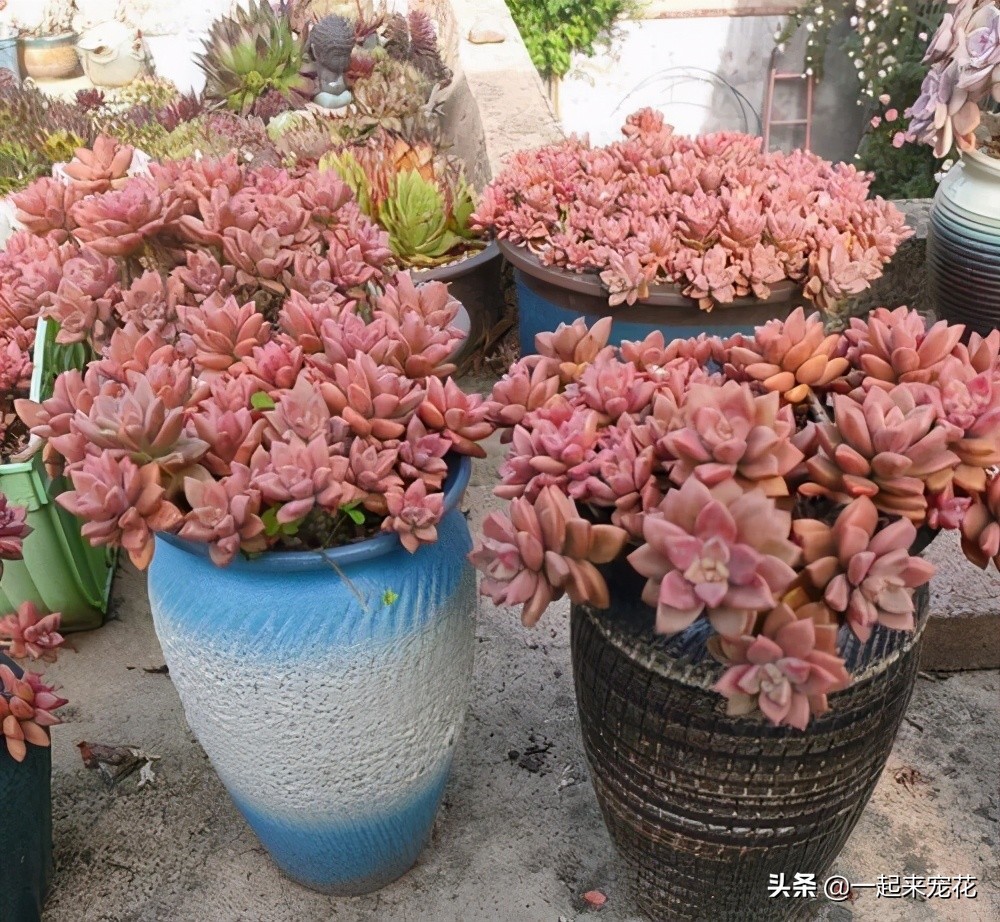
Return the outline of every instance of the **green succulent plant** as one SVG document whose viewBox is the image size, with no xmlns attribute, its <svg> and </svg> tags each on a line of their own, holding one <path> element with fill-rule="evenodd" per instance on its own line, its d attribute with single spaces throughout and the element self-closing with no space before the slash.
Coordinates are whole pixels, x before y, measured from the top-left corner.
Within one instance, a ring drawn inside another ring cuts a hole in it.
<svg viewBox="0 0 1000 922">
<path fill-rule="evenodd" d="M 308 80 L 302 73 L 304 58 L 304 47 L 300 39 L 294 34 L 285 3 L 275 11 L 266 0 L 255 0 L 245 9 L 238 9 L 233 16 L 221 18 L 215 22 L 205 43 L 205 52 L 197 56 L 199 65 L 206 75 L 206 98 L 224 102 L 230 109 L 244 115 L 250 112 L 259 98 L 271 90 L 290 96 L 308 89 Z"/>
<path fill-rule="evenodd" d="M 51 164 L 27 146 L 13 141 L 0 141 L 0 197 L 19 191 L 41 176 L 49 172 Z"/>
<path fill-rule="evenodd" d="M 432 180 L 424 178 L 417 170 L 400 172 L 391 183 L 389 195 L 379 210 L 378 221 L 389 234 L 391 248 L 395 256 L 409 267 L 431 267 L 447 261 L 472 240 L 472 232 L 468 231 L 467 222 L 473 208 L 470 190 L 463 180 L 452 199 Z M 459 215 L 465 215 L 464 228 Z"/>
<path fill-rule="evenodd" d="M 51 163 L 59 163 L 71 160 L 79 148 L 87 146 L 87 140 L 73 132 L 65 129 L 58 129 L 51 132 L 45 133 L 38 148 L 38 154 L 44 159 Z"/>
<path fill-rule="evenodd" d="M 382 129 L 365 142 L 342 146 L 322 157 L 319 168 L 336 172 L 352 191 L 360 209 L 388 232 L 393 253 L 404 266 L 418 268 L 432 267 L 453 260 L 465 252 L 482 248 L 485 244 L 482 233 L 470 228 L 469 221 L 475 207 L 475 196 L 465 177 L 461 162 L 439 152 L 431 141 L 401 135 Z"/>
</svg>

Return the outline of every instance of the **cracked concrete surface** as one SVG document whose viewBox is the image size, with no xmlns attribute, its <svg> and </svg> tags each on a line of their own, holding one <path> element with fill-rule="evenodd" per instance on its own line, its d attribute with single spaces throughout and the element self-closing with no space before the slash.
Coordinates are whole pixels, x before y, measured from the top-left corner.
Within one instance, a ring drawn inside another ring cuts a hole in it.
<svg viewBox="0 0 1000 922">
<path fill-rule="evenodd" d="M 595 918 L 616 922 L 635 919 L 591 788 L 579 737 L 569 658 L 566 608 L 550 612 L 536 631 L 523 630 L 516 617 L 483 601 L 479 615 L 476 675 L 467 725 L 432 841 L 413 870 L 381 893 L 342 900 L 316 894 L 282 878 L 235 809 L 189 730 L 169 676 L 143 671 L 164 662 L 151 625 L 143 575 L 125 566 L 117 577 L 112 618 L 100 631 L 72 637 L 76 649 L 48 670 L 71 700 L 66 725 L 55 729 L 53 785 L 56 871 L 45 922 L 475 922 L 554 922 Z M 1000 702 L 1000 673 L 988 671 L 919 678 L 908 716 L 872 801 L 834 869 L 854 882 L 873 883 L 879 874 L 971 874 L 979 878 L 978 900 L 968 902 L 877 900 L 873 891 L 859 889 L 856 901 L 817 907 L 813 917 L 830 922 L 930 922 L 983 922 L 1000 918 L 997 719 Z M 111 788 L 84 766 L 75 744 L 82 740 L 115 745 L 132 744 L 158 756 L 155 785 L 139 789 L 135 774 Z M 474 529 L 495 502 L 490 495 L 500 448 L 494 439 L 490 458 L 478 463 L 466 502 Z M 597 887 L 609 897 L 602 910 L 587 909 L 581 895 Z"/>
</svg>

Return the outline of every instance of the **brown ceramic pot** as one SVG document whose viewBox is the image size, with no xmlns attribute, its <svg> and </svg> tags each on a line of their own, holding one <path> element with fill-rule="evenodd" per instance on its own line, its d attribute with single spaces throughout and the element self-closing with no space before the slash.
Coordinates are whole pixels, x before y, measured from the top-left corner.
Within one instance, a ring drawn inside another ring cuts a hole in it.
<svg viewBox="0 0 1000 922">
<path fill-rule="evenodd" d="M 653 613 L 640 600 L 642 578 L 620 563 L 609 574 L 613 605 L 606 612 L 574 605 L 571 624 L 573 669 L 585 751 L 604 820 L 623 860 L 638 906 L 654 920 L 704 922 L 779 922 L 806 908 L 807 900 L 769 898 L 770 874 L 814 873 L 819 885 L 859 819 L 885 765 L 912 692 L 918 668 L 920 642 L 927 619 L 929 593 L 925 587 L 917 592 L 918 626 L 912 634 L 877 627 L 865 645 L 843 627 L 839 643 L 855 681 L 850 688 L 830 697 L 831 711 L 812 720 L 805 731 L 771 725 L 760 717 L 728 717 L 724 698 L 709 689 L 724 670 L 705 650 L 709 630 L 704 618 L 668 641 L 652 634 Z"/>
<path fill-rule="evenodd" d="M 21 38 L 20 43 L 20 53 L 21 69 L 25 76 L 43 80 L 63 79 L 75 76 L 80 72 L 80 63 L 76 50 L 77 35 L 73 33 L 35 38 Z"/>
</svg>

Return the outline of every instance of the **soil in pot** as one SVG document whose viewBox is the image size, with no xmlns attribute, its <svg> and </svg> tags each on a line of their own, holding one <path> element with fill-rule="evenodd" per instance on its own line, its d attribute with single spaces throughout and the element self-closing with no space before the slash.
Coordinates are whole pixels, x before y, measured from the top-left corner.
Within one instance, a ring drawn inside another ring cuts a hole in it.
<svg viewBox="0 0 1000 922">
<path fill-rule="evenodd" d="M 602 814 L 622 858 L 639 907 L 652 919 L 727 922 L 778 922 L 805 908 L 806 901 L 770 899 L 768 885 L 771 874 L 813 873 L 820 884 L 859 819 L 883 769 L 911 695 L 918 667 L 920 641 L 928 610 L 928 589 L 917 591 L 918 627 L 913 635 L 877 627 L 867 644 L 840 638 L 855 685 L 830 697 L 831 712 L 812 720 L 805 732 L 766 723 L 760 716 L 727 717 L 723 698 L 709 688 L 723 671 L 706 652 L 707 623 L 700 622 L 668 641 L 652 634 L 652 612 L 638 600 L 641 582 L 629 568 L 612 577 L 612 609 L 602 612 L 574 605 L 571 634 L 573 667 L 584 744 Z"/>
</svg>

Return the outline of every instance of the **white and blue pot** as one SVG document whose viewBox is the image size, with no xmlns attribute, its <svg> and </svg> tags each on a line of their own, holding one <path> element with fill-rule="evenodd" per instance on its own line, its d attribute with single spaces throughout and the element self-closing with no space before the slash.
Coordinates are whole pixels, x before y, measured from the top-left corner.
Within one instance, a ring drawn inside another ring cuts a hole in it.
<svg viewBox="0 0 1000 922">
<path fill-rule="evenodd" d="M 443 793 L 468 702 L 474 653 L 476 595 L 474 570 L 466 559 L 472 542 L 460 504 L 469 481 L 472 461 L 464 457 L 451 462 L 438 541 L 409 554 L 393 534 L 322 552 L 270 552 L 253 559 L 238 558 L 224 570 L 212 565 L 204 546 L 161 534 L 149 573 L 149 593 L 156 631 L 188 722 L 235 803 L 279 867 L 293 880 L 326 893 L 349 895 L 376 891 L 409 870 L 428 840 Z"/>
<path fill-rule="evenodd" d="M 1000 160 L 977 151 L 962 152 L 960 161 L 944 177 L 938 188 L 931 211 L 927 255 L 932 304 L 938 317 L 953 323 L 965 324 L 969 333 L 974 331 L 986 336 L 1000 324 Z"/>
</svg>

